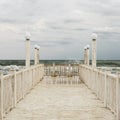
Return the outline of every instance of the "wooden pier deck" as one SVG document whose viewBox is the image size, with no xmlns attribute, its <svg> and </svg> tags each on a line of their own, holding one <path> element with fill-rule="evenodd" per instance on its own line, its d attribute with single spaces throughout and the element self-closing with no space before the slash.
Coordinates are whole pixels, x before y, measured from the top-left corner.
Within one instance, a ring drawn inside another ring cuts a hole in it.
<svg viewBox="0 0 120 120">
<path fill-rule="evenodd" d="M 44 80 L 39 83 L 25 98 L 18 103 L 15 109 L 14 109 L 5 116 L 4 120 L 114 120 L 116 119 L 114 114 L 108 109 L 104 107 L 103 103 L 99 100 L 97 98 L 92 92 L 91 90 L 86 87 L 83 83 L 81 83 L 78 85 L 74 84 L 70 85 L 63 85 L 55 84 L 57 85 L 48 84 L 47 85 L 45 81 L 46 77 L 45 76 Z"/>
</svg>

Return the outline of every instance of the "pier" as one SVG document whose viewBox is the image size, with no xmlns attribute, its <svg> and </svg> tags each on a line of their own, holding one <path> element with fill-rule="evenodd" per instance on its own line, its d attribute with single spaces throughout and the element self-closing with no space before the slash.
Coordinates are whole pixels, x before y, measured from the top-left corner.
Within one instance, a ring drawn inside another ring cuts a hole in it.
<svg viewBox="0 0 120 120">
<path fill-rule="evenodd" d="M 120 120 L 120 77 L 119 73 L 113 74 L 107 71 L 103 70 L 97 68 L 96 63 L 96 43 L 97 35 L 95 34 L 92 35 L 92 65 L 90 65 L 89 60 L 89 44 L 83 49 L 85 50 L 84 57 L 84 64 L 57 64 L 53 63 L 48 65 L 39 63 L 39 46 L 35 45 L 35 64 L 31 66 L 30 63 L 30 36 L 27 32 L 26 39 L 26 64 L 25 68 L 19 71 L 13 70 L 7 75 L 0 74 L 0 119 L 3 120 Z"/>
<path fill-rule="evenodd" d="M 64 74 L 64 68 L 59 71 L 60 66 L 52 66 L 36 65 L 18 72 L 14 72 L 9 75 L 5 76 L 1 76 L 1 114 L 2 119 L 9 120 L 14 120 L 19 119 L 26 120 L 53 119 L 57 120 L 62 119 L 69 119 L 70 120 L 75 119 L 79 119 L 88 120 L 86 119 L 95 120 L 117 120 L 119 113 L 119 99 L 120 77 L 112 74 L 100 71 L 94 68 L 89 67 L 85 65 L 80 65 L 76 66 L 71 72 L 72 65 L 68 70 L 69 74 Z M 57 73 L 61 72 L 61 74 L 53 74 L 53 72 Z M 49 72 L 47 73 L 46 71 L 49 67 Z M 74 70 L 76 74 L 72 74 Z M 70 66 L 65 66 L 66 68 Z M 55 72 L 53 67 L 55 67 Z"/>
</svg>

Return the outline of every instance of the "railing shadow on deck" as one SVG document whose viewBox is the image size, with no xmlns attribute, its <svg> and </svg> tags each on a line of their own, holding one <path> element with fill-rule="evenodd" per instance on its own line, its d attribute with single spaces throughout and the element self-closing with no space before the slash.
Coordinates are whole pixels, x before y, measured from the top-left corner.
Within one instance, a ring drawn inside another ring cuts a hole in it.
<svg viewBox="0 0 120 120">
<path fill-rule="evenodd" d="M 96 94 L 97 98 L 101 100 L 104 104 L 105 107 L 110 109 L 116 116 L 116 120 L 120 120 L 120 77 L 119 75 L 115 75 L 110 73 L 101 71 L 96 68 L 93 68 L 89 66 L 83 65 L 79 65 L 79 72 L 80 78 L 87 86 L 89 88 Z"/>
<path fill-rule="evenodd" d="M 43 64 L 32 66 L 30 67 L 17 72 L 15 71 L 8 75 L 3 76 L 1 73 L 0 80 L 0 120 L 3 120 L 4 117 L 6 113 L 7 113 L 12 109 L 16 107 L 17 102 L 18 102 L 25 97 L 26 94 L 29 93 L 32 88 L 40 82 L 40 80 L 42 80 L 44 73 L 44 65 Z"/>
</svg>

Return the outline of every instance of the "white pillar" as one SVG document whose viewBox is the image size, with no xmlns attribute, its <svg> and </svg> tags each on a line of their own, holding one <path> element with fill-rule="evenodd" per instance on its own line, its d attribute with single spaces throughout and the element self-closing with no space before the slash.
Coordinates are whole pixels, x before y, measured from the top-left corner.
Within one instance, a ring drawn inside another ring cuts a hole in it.
<svg viewBox="0 0 120 120">
<path fill-rule="evenodd" d="M 84 63 L 86 66 L 86 51 L 87 49 L 85 45 L 84 50 Z"/>
<path fill-rule="evenodd" d="M 30 33 L 26 32 L 26 67 L 29 67 L 30 65 Z"/>
<path fill-rule="evenodd" d="M 96 67 L 96 44 L 97 34 L 93 33 L 91 37 L 92 37 L 92 67 Z"/>
<path fill-rule="evenodd" d="M 37 64 L 39 64 L 40 54 L 39 56 L 40 48 L 38 45 L 37 50 Z"/>
<path fill-rule="evenodd" d="M 86 46 L 87 50 L 86 48 L 86 55 L 87 53 L 86 57 L 87 55 L 87 60 L 86 61 L 88 62 L 86 62 L 89 67 L 89 53 L 90 45 L 88 45 Z"/>
<path fill-rule="evenodd" d="M 37 45 L 35 45 L 34 48 L 34 63 L 36 66 L 37 62 L 37 58 L 38 60 L 37 55 L 38 53 L 36 52 L 38 52 L 37 47 Z"/>
</svg>

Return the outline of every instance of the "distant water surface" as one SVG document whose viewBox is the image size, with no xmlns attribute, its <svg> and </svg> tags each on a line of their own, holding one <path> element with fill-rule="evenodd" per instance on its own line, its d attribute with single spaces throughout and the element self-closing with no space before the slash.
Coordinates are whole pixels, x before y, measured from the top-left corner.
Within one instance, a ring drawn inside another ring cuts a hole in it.
<svg viewBox="0 0 120 120">
<path fill-rule="evenodd" d="M 40 60 L 40 63 L 47 64 L 54 64 L 52 63 L 59 64 L 78 64 L 83 63 L 83 60 Z M 98 60 L 97 62 L 97 66 L 101 66 L 116 67 L 120 67 L 120 60 Z M 24 66 L 25 64 L 25 60 L 0 60 L 0 65 L 4 66 L 11 65 L 17 65 Z M 31 65 L 35 64 L 34 63 L 34 60 L 31 60 Z M 91 65 L 91 60 L 90 63 Z"/>
</svg>

